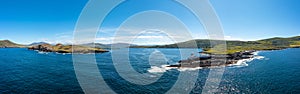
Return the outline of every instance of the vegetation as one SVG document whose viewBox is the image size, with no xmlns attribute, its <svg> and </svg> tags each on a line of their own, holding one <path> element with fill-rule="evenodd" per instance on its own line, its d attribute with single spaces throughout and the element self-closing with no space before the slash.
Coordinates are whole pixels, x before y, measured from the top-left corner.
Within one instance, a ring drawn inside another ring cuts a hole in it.
<svg viewBox="0 0 300 94">
<path fill-rule="evenodd" d="M 0 48 L 15 48 L 26 47 L 23 45 L 17 44 L 8 40 L 0 40 Z"/>
<path fill-rule="evenodd" d="M 63 45 L 61 44 L 53 45 L 46 43 L 43 42 L 31 44 L 32 45 L 28 46 L 17 44 L 8 40 L 0 40 L 0 48 L 23 48 L 28 47 L 28 49 L 37 50 L 46 52 L 50 52 L 67 53 L 74 53 L 72 52 L 77 53 L 100 53 L 107 52 L 109 51 L 100 48 L 96 48 L 84 46 L 76 45 Z"/>
<path fill-rule="evenodd" d="M 288 48 L 293 48 L 300 47 L 300 36 L 295 36 L 297 37 L 283 38 L 278 37 L 266 39 L 254 41 L 233 41 L 229 40 L 225 41 L 221 40 L 216 40 L 200 39 L 187 41 L 174 44 L 165 45 L 147 46 L 142 46 L 132 45 L 129 47 L 136 48 L 196 48 L 200 48 L 204 49 L 205 52 L 210 53 L 227 54 L 231 54 L 237 52 L 249 50 L 276 50 Z M 53 46 L 45 43 L 46 44 L 34 45 L 29 48 L 30 49 L 39 49 L 44 47 L 44 49 L 42 50 L 49 51 L 65 53 L 71 53 L 73 48 L 75 50 L 74 51 L 86 53 L 93 52 L 107 52 L 107 51 L 100 48 L 108 48 L 114 45 L 117 47 L 125 46 L 129 46 L 131 44 L 113 44 L 109 45 L 99 44 L 95 44 L 96 49 L 90 46 L 93 44 L 87 44 L 83 46 L 76 45 L 78 46 L 66 45 L 58 44 Z M 0 41 L 0 48 L 15 47 L 26 47 L 26 46 L 14 43 L 8 40 L 4 40 Z"/>
<path fill-rule="evenodd" d="M 237 52 L 251 50 L 276 50 L 288 48 L 300 47 L 300 36 L 295 36 L 297 37 L 283 38 L 279 38 L 279 37 L 261 40 L 255 41 L 233 41 L 229 40 L 225 41 L 221 40 L 206 40 L 208 39 L 203 40 L 199 39 L 195 40 L 192 40 L 184 42 L 173 44 L 168 45 L 150 46 L 135 46 L 133 47 L 152 48 L 194 48 L 196 47 L 192 45 L 195 44 L 196 44 L 198 48 L 203 48 L 207 53 L 226 54 L 231 54 Z"/>
<path fill-rule="evenodd" d="M 66 53 L 100 53 L 109 52 L 105 50 L 100 48 L 94 48 L 85 46 L 75 45 L 67 45 L 57 44 L 53 46 L 49 44 L 39 44 L 41 45 L 37 45 L 29 47 L 28 49 L 37 50 L 45 52 L 51 52 Z"/>
</svg>

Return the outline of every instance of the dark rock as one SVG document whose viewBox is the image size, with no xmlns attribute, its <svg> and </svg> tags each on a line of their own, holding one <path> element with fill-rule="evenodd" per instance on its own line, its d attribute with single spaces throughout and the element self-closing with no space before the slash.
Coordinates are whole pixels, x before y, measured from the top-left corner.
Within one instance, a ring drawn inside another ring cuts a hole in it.
<svg viewBox="0 0 300 94">
<path fill-rule="evenodd" d="M 49 44 L 42 44 L 40 45 L 32 46 L 27 49 L 34 50 L 36 50 L 44 52 L 53 52 L 53 49 L 51 45 Z"/>
<path fill-rule="evenodd" d="M 237 63 L 238 61 L 242 59 L 246 59 L 253 58 L 253 52 L 256 52 L 253 50 L 250 51 L 238 52 L 231 54 L 223 55 L 225 54 L 211 54 L 210 56 L 206 57 L 200 57 L 192 59 L 184 60 L 180 60 L 178 65 L 171 65 L 167 67 L 185 67 L 189 68 L 202 67 L 219 66 L 233 64 Z"/>
</svg>

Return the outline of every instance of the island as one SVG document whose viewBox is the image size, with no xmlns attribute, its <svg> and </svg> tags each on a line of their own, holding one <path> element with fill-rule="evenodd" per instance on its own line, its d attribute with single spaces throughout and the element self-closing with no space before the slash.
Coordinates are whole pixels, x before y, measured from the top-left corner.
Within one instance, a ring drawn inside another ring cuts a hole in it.
<svg viewBox="0 0 300 94">
<path fill-rule="evenodd" d="M 68 45 L 58 44 L 54 45 L 48 44 L 37 44 L 39 45 L 35 45 L 28 47 L 28 49 L 33 50 L 35 50 L 43 52 L 50 52 L 65 53 L 84 53 L 82 54 L 89 53 L 101 53 L 110 52 L 108 51 L 100 48 L 86 47 L 88 46 L 74 45 Z"/>
<path fill-rule="evenodd" d="M 101 53 L 110 52 L 106 50 L 105 50 L 101 48 L 85 46 L 77 45 L 64 45 L 59 43 L 55 45 L 52 45 L 44 42 L 34 43 L 33 43 L 29 45 L 24 45 L 15 43 L 9 40 L 0 40 L 0 48 L 26 48 L 30 50 L 34 50 L 44 52 L 49 52 L 66 53 L 84 53 L 82 54 L 91 53 Z"/>
</svg>

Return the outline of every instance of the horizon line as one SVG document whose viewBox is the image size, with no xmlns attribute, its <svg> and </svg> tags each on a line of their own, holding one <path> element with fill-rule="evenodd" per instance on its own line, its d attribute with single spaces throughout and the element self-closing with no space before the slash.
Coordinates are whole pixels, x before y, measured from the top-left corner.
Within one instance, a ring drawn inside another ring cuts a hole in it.
<svg viewBox="0 0 300 94">
<path fill-rule="evenodd" d="M 227 40 L 225 39 L 221 41 L 243 41 L 247 42 L 252 41 L 256 41 L 268 39 L 275 38 L 287 38 L 300 37 L 300 35 L 295 35 L 297 36 L 283 37 L 277 37 L 279 36 L 267 38 L 262 39 L 250 40 Z M 167 44 L 156 44 L 142 45 L 129 43 L 123 42 L 125 45 L 126 44 L 141 46 L 149 46 L 154 45 L 152 46 L 159 45 L 168 45 L 172 44 L 183 43 L 181 42 L 179 42 Z M 202 38 L 204 39 L 198 38 L 193 38 L 195 39 L 184 41 L 183 42 L 184 42 L 196 40 L 222 40 L 220 39 L 211 39 L 205 38 L 207 39 Z M 98 43 L 106 45 L 113 44 L 121 44 L 123 43 L 122 42 L 114 43 L 109 43 L 93 42 L 89 42 L 92 43 Z M 35 43 L 43 42 L 48 43 L 44 41 L 40 41 L 38 42 L 34 42 L 27 44 L 20 43 L 20 44 L 24 45 L 29 45 Z M 19 43 L 17 43 L 11 40 L 7 39 L 2 39 L 4 40 L 0 40 L 1 41 L 3 41 L 7 40 L 17 44 L 19 44 Z M 74 44 L 72 43 L 59 43 L 62 44 Z M 56 45 L 54 44 L 60 44 L 58 43 L 49 43 L 47 44 L 52 44 Z M 89 44 L 87 43 L 81 43 L 84 44 Z"/>
</svg>

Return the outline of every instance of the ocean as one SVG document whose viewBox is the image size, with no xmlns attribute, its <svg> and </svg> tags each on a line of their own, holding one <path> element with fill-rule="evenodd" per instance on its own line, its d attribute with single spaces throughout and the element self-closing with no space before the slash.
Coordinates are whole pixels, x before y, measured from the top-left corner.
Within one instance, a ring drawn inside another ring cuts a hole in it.
<svg viewBox="0 0 300 94">
<path fill-rule="evenodd" d="M 201 93 L 202 91 L 209 73 L 212 68 L 204 68 L 182 69 L 167 68 L 166 65 L 171 64 L 175 64 L 181 59 L 181 54 L 178 49 L 156 48 L 147 49 L 143 48 L 129 48 L 129 57 L 124 57 L 129 60 L 128 63 L 136 73 L 131 72 L 125 68 L 120 67 L 116 68 L 116 64 L 124 65 L 121 63 L 126 62 L 121 59 L 117 59 L 113 60 L 111 52 L 95 55 L 99 73 L 109 88 L 116 93 L 167 93 L 171 89 L 173 89 L 175 83 L 182 79 L 188 81 L 193 78 L 189 77 L 179 78 L 180 72 L 197 72 L 195 83 L 187 88 L 192 88 L 190 94 Z M 24 48 L 0 48 L 0 93 L 85 93 L 77 79 L 72 60 L 72 54 L 42 53 L 35 51 L 28 50 Z M 289 49 L 270 51 L 259 51 L 257 54 L 258 58 L 250 60 L 245 60 L 234 65 L 223 67 L 224 71 L 220 77 L 221 81 L 218 86 L 216 93 L 240 93 L 253 94 L 257 93 L 278 94 L 300 94 L 300 48 L 289 48 Z M 145 74 L 146 78 L 142 79 L 135 73 Z M 181 91 L 185 91 L 185 87 L 174 89 L 180 92 Z M 120 62 L 119 64 L 112 61 Z M 100 90 L 102 88 L 94 88 Z M 123 52 L 119 54 L 122 56 Z M 94 76 L 92 75 L 86 74 L 89 76 Z M 122 74 L 119 74 L 121 70 Z"/>
</svg>

